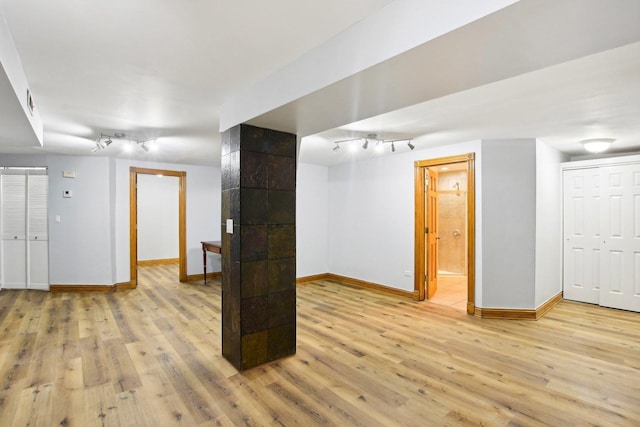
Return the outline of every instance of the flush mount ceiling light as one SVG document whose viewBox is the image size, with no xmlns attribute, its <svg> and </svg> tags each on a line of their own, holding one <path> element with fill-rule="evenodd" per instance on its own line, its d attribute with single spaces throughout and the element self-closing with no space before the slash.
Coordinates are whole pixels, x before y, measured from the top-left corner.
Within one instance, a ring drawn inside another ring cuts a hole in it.
<svg viewBox="0 0 640 427">
<path fill-rule="evenodd" d="M 402 142 L 406 142 L 410 150 L 412 150 L 416 147 L 412 144 L 412 139 L 408 138 L 404 139 L 393 139 L 387 140 L 378 138 L 377 134 L 370 133 L 364 137 L 360 137 L 335 141 L 333 149 L 334 152 L 338 152 L 341 148 L 340 144 L 348 144 L 349 151 L 353 152 L 357 151 L 357 147 L 355 144 L 360 141 L 363 141 L 362 146 L 362 150 L 367 150 L 370 142 L 375 142 L 375 146 L 376 152 L 381 152 L 385 144 L 390 144 L 391 152 L 395 152 L 396 148 L 395 143 Z"/>
<path fill-rule="evenodd" d="M 157 138 L 153 138 L 144 140 L 127 139 L 126 134 L 119 132 L 117 132 L 111 135 L 101 133 L 99 138 L 96 141 L 95 145 L 90 151 L 95 152 L 108 148 L 115 140 L 125 140 L 126 138 L 128 142 L 124 147 L 124 152 L 131 152 L 134 145 L 136 145 L 146 152 L 155 150 L 157 146 L 156 142 Z"/>
<path fill-rule="evenodd" d="M 588 152 L 595 153 L 600 153 L 606 151 L 616 139 L 604 138 L 596 138 L 594 139 L 589 139 L 581 141 L 580 142 Z"/>
</svg>

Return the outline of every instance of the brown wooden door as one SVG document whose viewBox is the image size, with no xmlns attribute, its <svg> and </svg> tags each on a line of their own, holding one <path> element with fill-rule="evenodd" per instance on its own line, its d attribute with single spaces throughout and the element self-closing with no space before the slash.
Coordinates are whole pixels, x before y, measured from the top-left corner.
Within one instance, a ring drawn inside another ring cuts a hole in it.
<svg viewBox="0 0 640 427">
<path fill-rule="evenodd" d="M 425 211 L 426 213 L 425 224 L 427 224 L 425 232 L 426 232 L 427 254 L 426 252 L 427 299 L 431 298 L 437 290 L 438 247 L 438 239 L 437 220 L 438 216 L 437 171 L 433 168 L 427 168 L 428 174 L 426 178 L 426 207 Z"/>
</svg>

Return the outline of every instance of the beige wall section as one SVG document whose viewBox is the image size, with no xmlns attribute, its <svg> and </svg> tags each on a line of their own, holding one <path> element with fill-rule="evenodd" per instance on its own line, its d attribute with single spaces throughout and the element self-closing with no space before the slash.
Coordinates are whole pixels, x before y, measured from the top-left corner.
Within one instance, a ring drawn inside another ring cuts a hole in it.
<svg viewBox="0 0 640 427">
<path fill-rule="evenodd" d="M 440 171 L 438 178 L 438 234 L 440 238 L 438 248 L 438 269 L 440 274 L 466 274 L 466 238 L 467 234 L 466 225 L 466 203 L 467 175 L 466 171 L 454 171 L 446 172 Z"/>
</svg>

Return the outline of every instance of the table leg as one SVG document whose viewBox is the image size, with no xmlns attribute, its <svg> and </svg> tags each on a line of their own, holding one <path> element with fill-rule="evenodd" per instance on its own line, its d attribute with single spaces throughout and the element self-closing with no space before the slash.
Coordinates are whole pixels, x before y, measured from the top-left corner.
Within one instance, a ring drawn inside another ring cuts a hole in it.
<svg viewBox="0 0 640 427">
<path fill-rule="evenodd" d="M 206 249 L 203 245 L 203 263 L 204 279 L 204 283 L 206 286 L 207 281 L 206 262 Z"/>
</svg>

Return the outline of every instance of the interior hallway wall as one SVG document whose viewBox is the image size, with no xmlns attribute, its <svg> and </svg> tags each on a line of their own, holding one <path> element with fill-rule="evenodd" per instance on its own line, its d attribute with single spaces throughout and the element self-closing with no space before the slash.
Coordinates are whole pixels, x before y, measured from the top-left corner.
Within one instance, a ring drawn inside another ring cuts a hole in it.
<svg viewBox="0 0 640 427">
<path fill-rule="evenodd" d="M 221 206 L 221 179 L 219 167 L 150 162 L 121 159 L 116 159 L 115 185 L 117 198 L 116 203 L 116 217 L 115 240 L 117 249 L 116 268 L 116 282 L 123 282 L 128 281 L 130 276 L 129 255 L 129 168 L 133 166 L 143 168 L 182 171 L 186 171 L 187 227 L 186 237 L 187 255 L 187 275 L 203 274 L 201 240 L 220 240 L 221 234 L 220 224 Z M 207 271 L 221 271 L 220 259 L 218 255 L 208 254 L 207 261 Z"/>
<path fill-rule="evenodd" d="M 483 219 L 483 285 L 483 303 L 481 307 L 527 309 L 534 308 L 535 280 L 536 214 L 536 139 L 518 139 L 514 140 L 482 140 L 483 164 L 483 197 L 482 201 Z"/>
<path fill-rule="evenodd" d="M 49 278 L 51 284 L 95 284 L 99 285 L 113 284 L 112 269 L 110 199 L 109 159 L 105 157 L 82 157 L 51 155 L 23 155 L 1 154 L 0 161 L 1 166 L 37 166 L 48 167 L 49 183 Z M 63 178 L 63 171 L 76 171 L 76 178 Z M 72 192 L 72 198 L 63 198 L 64 189 Z M 60 223 L 55 222 L 55 216 L 60 216 Z"/>
<path fill-rule="evenodd" d="M 480 149 L 480 141 L 469 142 L 387 155 L 364 161 L 340 164 L 329 168 L 329 272 L 413 292 L 414 286 L 414 161 L 419 160 L 466 154 L 476 152 L 476 199 L 478 203 L 482 199 Z M 476 237 L 477 256 L 481 259 L 482 236 L 479 232 Z M 481 289 L 481 263 L 477 263 L 477 288 Z M 476 217 L 476 225 L 481 228 L 482 220 L 481 214 Z"/>
<path fill-rule="evenodd" d="M 562 176 L 560 163 L 568 160 L 568 156 L 538 141 L 536 145 L 536 238 L 535 300 L 535 308 L 539 306 L 562 291 L 562 216 Z"/>
<path fill-rule="evenodd" d="M 187 172 L 187 274 L 202 274 L 202 254 L 200 240 L 220 240 L 220 167 L 199 166 L 116 159 L 98 156 L 28 155 L 1 154 L 0 163 L 4 166 L 41 166 L 49 168 L 49 250 L 50 254 L 49 275 L 51 284 L 109 285 L 129 281 L 129 166 L 173 170 L 183 170 Z M 220 271 L 219 256 L 211 255 L 208 259 L 208 271 Z M 76 178 L 63 178 L 62 171 L 76 171 Z M 73 192 L 73 198 L 62 198 L 64 189 Z M 55 215 L 60 215 L 61 223 L 55 223 Z"/>
<path fill-rule="evenodd" d="M 296 209 L 296 277 L 302 277 L 329 272 L 328 258 L 329 250 L 328 226 L 329 222 L 328 195 L 328 167 L 302 163 L 298 163 L 297 170 Z"/>
</svg>

